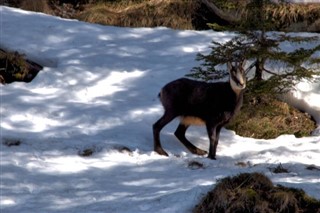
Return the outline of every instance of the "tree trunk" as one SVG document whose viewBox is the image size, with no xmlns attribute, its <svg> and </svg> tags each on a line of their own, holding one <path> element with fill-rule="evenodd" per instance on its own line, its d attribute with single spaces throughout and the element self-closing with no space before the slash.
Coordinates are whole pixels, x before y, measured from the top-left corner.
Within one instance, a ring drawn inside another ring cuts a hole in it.
<svg viewBox="0 0 320 213">
<path fill-rule="evenodd" d="M 256 64 L 255 69 L 256 67 L 255 75 L 254 79 L 256 80 L 254 81 L 261 81 L 264 79 L 262 78 L 264 67 L 265 59 L 261 58 L 258 58 Z"/>
<path fill-rule="evenodd" d="M 228 13 L 220 9 L 212 2 L 208 0 L 200 0 L 200 2 L 207 6 L 208 9 L 222 19 L 230 23 L 238 23 L 241 19 L 242 18 L 238 15 L 235 15 L 235 13 Z"/>
</svg>

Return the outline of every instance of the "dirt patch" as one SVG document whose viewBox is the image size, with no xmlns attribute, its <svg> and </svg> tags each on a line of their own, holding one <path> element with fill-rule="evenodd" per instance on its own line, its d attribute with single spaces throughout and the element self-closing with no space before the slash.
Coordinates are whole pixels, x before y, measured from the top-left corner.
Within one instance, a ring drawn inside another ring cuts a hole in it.
<svg viewBox="0 0 320 213">
<path fill-rule="evenodd" d="M 20 146 L 22 142 L 20 139 L 8 138 L 4 138 L 3 140 L 3 144 L 9 147 L 16 146 Z"/>
<path fill-rule="evenodd" d="M 193 161 L 189 161 L 188 164 L 188 168 L 192 170 L 204 169 L 205 167 L 205 165 L 201 162 L 195 161 L 197 160 L 191 160 Z"/>
</svg>

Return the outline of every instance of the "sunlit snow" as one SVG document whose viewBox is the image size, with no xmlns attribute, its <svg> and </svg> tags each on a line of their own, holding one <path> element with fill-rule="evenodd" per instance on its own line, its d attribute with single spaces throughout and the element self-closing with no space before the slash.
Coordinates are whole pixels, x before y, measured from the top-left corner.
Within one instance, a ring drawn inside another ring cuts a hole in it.
<svg viewBox="0 0 320 213">
<path fill-rule="evenodd" d="M 320 199 L 320 176 L 319 169 L 309 170 L 305 168 L 311 165 L 320 169 L 320 134 L 302 138 L 286 135 L 271 140 L 255 139 L 241 137 L 223 128 L 217 153 L 217 160 L 210 160 L 205 157 L 191 155 L 175 138 L 173 134 L 177 124 L 177 120 L 165 127 L 161 133 L 162 145 L 169 152 L 169 157 L 160 156 L 153 151 L 152 125 L 162 114 L 163 110 L 157 96 L 162 86 L 170 81 L 183 76 L 200 63 L 195 60 L 197 52 L 208 52 L 212 39 L 218 42 L 228 41 L 235 34 L 227 32 L 174 30 L 162 27 L 156 28 L 124 28 L 98 25 L 5 7 L 0 7 L 0 48 L 24 53 L 29 59 L 46 66 L 31 83 L 16 83 L 0 86 L 1 97 L 0 190 L 0 212 L 10 213 L 89 212 L 136 213 L 144 212 L 171 213 L 189 212 L 214 185 L 218 179 L 243 172 L 262 172 L 272 179 L 275 183 L 303 189 L 310 195 Z M 303 82 L 292 93 L 300 102 L 293 98 L 293 103 L 300 103 L 313 113 L 315 118 L 319 117 L 320 84 Z M 203 149 L 208 149 L 208 140 L 204 127 L 191 127 L 187 135 L 194 144 Z M 280 164 L 288 169 L 289 173 L 273 174 L 270 169 Z M 187 165 L 194 160 L 203 164 L 203 168 L 191 168 Z M 93 154 L 89 156 L 79 155 L 85 150 L 92 150 Z M 20 142 L 20 146 L 8 145 L 12 142 Z"/>
</svg>

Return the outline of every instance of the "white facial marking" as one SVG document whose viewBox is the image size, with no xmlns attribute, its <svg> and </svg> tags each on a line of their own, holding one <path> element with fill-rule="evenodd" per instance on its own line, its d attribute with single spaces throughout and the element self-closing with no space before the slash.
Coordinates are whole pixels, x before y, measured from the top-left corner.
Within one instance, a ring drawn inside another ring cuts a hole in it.
<svg viewBox="0 0 320 213">
<path fill-rule="evenodd" d="M 234 76 L 230 76 L 230 83 L 233 90 L 236 91 L 242 90 L 246 87 L 245 78 L 242 74 L 241 71 L 237 71 L 235 75 L 230 72 L 231 73 L 229 74 Z"/>
</svg>

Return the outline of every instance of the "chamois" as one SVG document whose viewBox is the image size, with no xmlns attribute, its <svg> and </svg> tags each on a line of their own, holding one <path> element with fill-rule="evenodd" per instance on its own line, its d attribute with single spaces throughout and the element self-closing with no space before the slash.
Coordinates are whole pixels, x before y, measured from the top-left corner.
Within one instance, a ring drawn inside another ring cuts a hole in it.
<svg viewBox="0 0 320 213">
<path fill-rule="evenodd" d="M 160 137 L 160 133 L 161 129 L 175 118 L 180 116 L 180 122 L 174 134 L 179 140 L 191 153 L 201 155 L 207 154 L 207 152 L 196 147 L 185 136 L 186 131 L 190 125 L 205 125 L 207 130 L 208 136 L 210 141 L 208 158 L 212 159 L 216 159 L 216 152 L 221 128 L 226 125 L 235 114 L 242 107 L 243 94 L 246 84 L 245 72 L 243 66 L 245 62 L 243 60 L 242 62 L 238 62 L 234 65 L 229 62 L 227 64 L 229 75 L 229 82 L 224 82 L 206 83 L 185 78 L 181 78 L 173 81 L 164 86 L 159 94 L 160 100 L 164 108 L 164 114 L 157 122 L 153 124 L 154 151 L 161 155 L 169 156 L 168 155 L 161 146 Z"/>
</svg>

